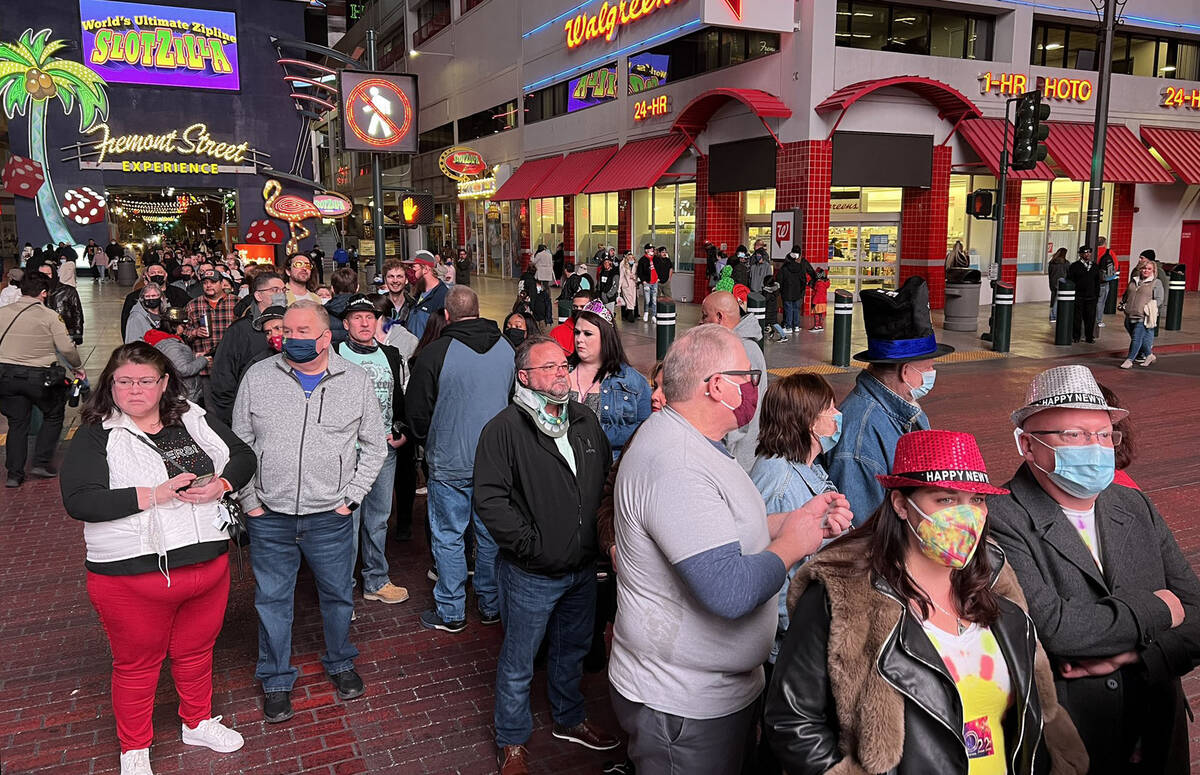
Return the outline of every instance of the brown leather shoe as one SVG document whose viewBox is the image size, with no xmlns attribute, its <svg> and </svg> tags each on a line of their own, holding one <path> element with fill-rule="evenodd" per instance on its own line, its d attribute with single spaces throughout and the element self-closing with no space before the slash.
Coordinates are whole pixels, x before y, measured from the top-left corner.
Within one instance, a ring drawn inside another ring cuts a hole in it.
<svg viewBox="0 0 1200 775">
<path fill-rule="evenodd" d="M 498 755 L 499 775 L 528 775 L 529 770 L 526 759 L 528 753 L 526 748 L 521 745 L 509 745 L 502 748 Z"/>
<path fill-rule="evenodd" d="M 586 720 L 573 727 L 565 727 L 559 724 L 555 724 L 552 733 L 554 737 L 581 745 L 590 749 L 600 751 L 612 750 L 620 745 L 620 740 Z"/>
</svg>

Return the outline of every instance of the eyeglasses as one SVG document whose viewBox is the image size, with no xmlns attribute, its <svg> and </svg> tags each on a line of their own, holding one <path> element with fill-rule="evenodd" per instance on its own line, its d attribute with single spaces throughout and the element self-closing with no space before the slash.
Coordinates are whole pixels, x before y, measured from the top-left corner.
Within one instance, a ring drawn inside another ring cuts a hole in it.
<svg viewBox="0 0 1200 775">
<path fill-rule="evenodd" d="M 748 377 L 751 384 L 756 387 L 759 385 L 762 377 L 762 370 L 730 370 L 717 372 L 704 379 L 704 382 L 707 383 L 715 377 L 723 375 L 730 376 L 743 376 Z"/>
<path fill-rule="evenodd" d="M 1120 445 L 1124 434 L 1120 431 L 1104 431 L 1092 432 L 1076 429 L 1028 431 L 1033 436 L 1051 436 L 1056 438 L 1065 446 L 1080 446 L 1090 443 L 1093 439 L 1101 445 L 1114 447 Z"/>
<path fill-rule="evenodd" d="M 125 390 L 131 389 L 135 385 L 147 390 L 152 388 L 164 378 L 160 376 L 155 378 L 142 378 L 138 379 L 124 378 L 118 378 L 113 381 L 115 386 Z"/>
<path fill-rule="evenodd" d="M 569 372 L 569 367 L 567 363 L 563 362 L 564 363 L 552 364 L 548 364 L 540 366 L 530 367 L 523 369 L 525 371 L 549 371 L 552 373 L 556 373 L 561 372 L 565 373 Z"/>
</svg>

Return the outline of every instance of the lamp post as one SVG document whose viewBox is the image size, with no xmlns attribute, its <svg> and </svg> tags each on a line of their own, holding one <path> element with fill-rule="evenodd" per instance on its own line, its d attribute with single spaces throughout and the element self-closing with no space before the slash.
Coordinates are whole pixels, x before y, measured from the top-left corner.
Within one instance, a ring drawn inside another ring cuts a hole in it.
<svg viewBox="0 0 1200 775">
<path fill-rule="evenodd" d="M 1102 35 L 1100 50 L 1100 67 L 1097 86 L 1098 91 L 1094 124 L 1092 165 L 1090 175 L 1085 232 L 1087 245 L 1095 250 L 1098 242 L 1103 203 L 1103 174 L 1110 95 L 1112 67 L 1112 42 L 1114 33 L 1116 0 L 1104 0 Z"/>
<path fill-rule="evenodd" d="M 383 210 L 384 203 L 383 199 L 382 162 L 378 153 L 371 153 L 372 165 L 372 187 L 374 200 L 373 217 L 376 274 L 382 275 L 382 271 L 386 246 Z M 377 65 L 376 44 L 376 31 L 371 27 L 366 34 L 367 45 L 368 69 L 372 71 L 376 70 Z"/>
</svg>

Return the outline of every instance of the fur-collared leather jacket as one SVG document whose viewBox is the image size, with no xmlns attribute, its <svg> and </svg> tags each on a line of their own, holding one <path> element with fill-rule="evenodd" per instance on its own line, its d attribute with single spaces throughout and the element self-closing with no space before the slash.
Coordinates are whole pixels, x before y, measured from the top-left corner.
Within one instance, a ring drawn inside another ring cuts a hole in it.
<svg viewBox="0 0 1200 775">
<path fill-rule="evenodd" d="M 962 705 L 956 686 L 917 618 L 907 611 L 888 583 L 870 573 L 854 572 L 829 561 L 846 561 L 860 546 L 831 546 L 801 568 L 787 593 L 792 622 L 768 690 L 765 717 L 769 739 L 785 770 L 792 775 L 888 773 L 892 775 L 967 774 L 969 762 L 962 734 Z M 1027 603 L 1000 547 L 990 543 L 985 547 L 994 570 L 993 589 L 1000 597 L 1000 617 L 990 629 L 1002 650 L 1010 675 L 1012 700 L 1003 720 L 1008 772 L 1017 775 L 1081 775 L 1088 770 L 1088 756 L 1070 718 L 1057 702 L 1051 670 L 1025 609 Z"/>
</svg>

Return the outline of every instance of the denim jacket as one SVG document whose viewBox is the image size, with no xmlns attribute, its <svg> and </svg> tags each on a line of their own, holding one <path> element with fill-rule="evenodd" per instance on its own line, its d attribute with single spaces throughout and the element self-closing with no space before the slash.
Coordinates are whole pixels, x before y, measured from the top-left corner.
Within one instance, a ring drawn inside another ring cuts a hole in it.
<svg viewBox="0 0 1200 775">
<path fill-rule="evenodd" d="M 772 514 L 791 511 L 801 507 L 818 494 L 836 489 L 822 466 L 817 462 L 807 465 L 780 457 L 768 457 L 759 455 L 749 474 L 764 500 L 767 513 Z M 776 637 L 768 661 L 774 663 L 790 621 L 786 606 L 786 598 L 791 579 L 805 559 L 787 570 L 787 577 L 777 597 L 779 619 Z"/>
<path fill-rule="evenodd" d="M 622 364 L 620 371 L 605 378 L 600 385 L 600 410 L 598 414 L 600 422 L 612 448 L 614 460 L 637 428 L 651 413 L 651 389 L 648 380 L 629 364 Z"/>
<path fill-rule="evenodd" d="M 928 418 L 919 406 L 902 398 L 865 370 L 858 375 L 855 386 L 838 408 L 843 414 L 843 430 L 839 443 L 827 457 L 829 475 L 836 486 L 849 500 L 854 517 L 853 525 L 857 527 L 864 523 L 883 500 L 885 489 L 874 477 L 890 473 L 896 445 L 900 437 L 906 433 L 930 428 Z"/>
</svg>

